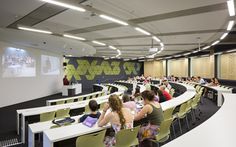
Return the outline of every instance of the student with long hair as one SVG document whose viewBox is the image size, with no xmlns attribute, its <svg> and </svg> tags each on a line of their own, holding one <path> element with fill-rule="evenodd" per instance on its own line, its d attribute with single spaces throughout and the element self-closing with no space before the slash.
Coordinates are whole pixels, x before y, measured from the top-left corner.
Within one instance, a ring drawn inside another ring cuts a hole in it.
<svg viewBox="0 0 236 147">
<path fill-rule="evenodd" d="M 134 127 L 133 126 L 133 119 L 134 119 L 133 115 L 129 109 L 128 108 L 124 108 L 122 102 L 117 95 L 111 95 L 108 100 L 108 103 L 104 105 L 103 111 L 98 121 L 98 126 L 102 127 L 103 126 L 109 123 L 111 124 L 115 132 L 116 133 L 122 129 L 126 129 Z M 107 136 L 105 139 L 105 143 L 106 147 L 110 147 L 114 145 L 115 144 L 115 140 L 114 136 Z M 111 110 L 112 111 L 107 113 L 107 112 L 110 107 Z"/>
</svg>

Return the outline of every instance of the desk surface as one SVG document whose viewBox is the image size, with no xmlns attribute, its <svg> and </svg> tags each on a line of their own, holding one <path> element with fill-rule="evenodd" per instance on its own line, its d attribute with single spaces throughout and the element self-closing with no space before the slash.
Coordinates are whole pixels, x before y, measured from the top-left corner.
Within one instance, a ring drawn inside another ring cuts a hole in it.
<svg viewBox="0 0 236 147">
<path fill-rule="evenodd" d="M 176 139 L 170 142 L 163 146 L 164 147 L 217 147 L 236 147 L 235 135 L 236 129 L 236 119 L 235 115 L 236 109 L 236 94 L 234 94 L 224 93 L 223 95 L 225 100 L 221 108 L 211 117 L 206 121 L 197 127 Z"/>
<path fill-rule="evenodd" d="M 47 103 L 50 103 L 59 101 L 66 100 L 75 99 L 81 97 L 85 97 L 98 94 L 102 93 L 102 91 L 97 91 L 99 92 L 95 92 L 84 95 L 76 96 L 64 98 L 62 98 L 51 100 L 47 100 Z"/>
<path fill-rule="evenodd" d="M 59 109 L 68 108 L 72 109 L 81 108 L 86 106 L 90 100 L 87 100 L 83 101 L 75 102 L 71 103 L 58 105 L 48 106 L 39 107 L 27 109 L 17 110 L 18 115 L 19 114 L 22 114 L 24 116 L 30 116 L 40 114 L 46 112 L 55 111 Z M 102 97 L 94 98 L 97 100 L 98 104 L 102 103 L 103 102 L 107 101 L 107 100 L 110 95 L 106 95 L 104 96 L 100 96 Z M 118 95 L 122 93 L 123 92 L 116 92 L 111 94 L 118 94 Z"/>
</svg>

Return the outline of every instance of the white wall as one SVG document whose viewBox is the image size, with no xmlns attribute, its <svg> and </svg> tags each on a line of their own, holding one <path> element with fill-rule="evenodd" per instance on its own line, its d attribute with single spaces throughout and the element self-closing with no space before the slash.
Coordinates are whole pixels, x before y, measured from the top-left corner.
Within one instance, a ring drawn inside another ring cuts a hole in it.
<svg viewBox="0 0 236 147">
<path fill-rule="evenodd" d="M 62 55 L 52 53 L 38 49 L 36 49 L 20 46 L 11 44 L 4 42 L 0 42 L 0 96 L 0 107 L 11 105 L 18 103 L 35 99 L 54 94 L 59 93 L 62 86 L 63 71 L 62 66 Z M 33 54 L 36 60 L 36 76 L 34 77 L 23 77 L 7 78 L 3 78 L 2 75 L 2 56 L 6 47 L 11 47 L 20 48 L 24 49 Z M 49 75 L 45 76 L 41 75 L 41 54 L 59 57 L 61 62 L 61 68 L 60 75 Z"/>
</svg>

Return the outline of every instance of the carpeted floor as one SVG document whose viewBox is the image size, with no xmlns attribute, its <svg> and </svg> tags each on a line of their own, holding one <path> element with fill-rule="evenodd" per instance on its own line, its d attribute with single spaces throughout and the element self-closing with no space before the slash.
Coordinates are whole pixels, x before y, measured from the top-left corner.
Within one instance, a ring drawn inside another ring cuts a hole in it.
<svg viewBox="0 0 236 147">
<path fill-rule="evenodd" d="M 61 94 L 56 94 L 50 96 L 30 101 L 10 106 L 2 108 L 0 108 L 0 117 L 2 118 L 0 122 L 0 142 L 4 140 L 15 140 L 15 138 L 19 138 L 20 137 L 16 135 L 16 110 L 19 109 L 37 107 L 46 105 L 46 100 L 56 99 L 57 98 L 61 98 Z M 211 100 L 204 98 L 203 97 L 203 102 L 200 106 L 201 114 L 198 120 L 193 124 L 190 116 L 188 117 L 190 122 L 190 129 L 191 129 L 199 125 L 205 121 L 213 115 L 218 109 L 218 108 L 215 103 L 214 104 Z M 174 124 L 176 132 L 176 137 L 182 136 L 181 135 L 178 124 L 177 122 Z M 182 128 L 184 133 L 188 132 L 189 131 L 186 126 L 185 121 L 182 121 Z M 82 94 L 86 94 L 90 92 L 88 91 L 89 92 L 85 92 Z M 15 145 L 18 146 L 27 146 L 25 145 Z M 174 136 L 172 133 L 172 140 Z M 197 115 L 199 114 L 198 112 Z"/>
</svg>

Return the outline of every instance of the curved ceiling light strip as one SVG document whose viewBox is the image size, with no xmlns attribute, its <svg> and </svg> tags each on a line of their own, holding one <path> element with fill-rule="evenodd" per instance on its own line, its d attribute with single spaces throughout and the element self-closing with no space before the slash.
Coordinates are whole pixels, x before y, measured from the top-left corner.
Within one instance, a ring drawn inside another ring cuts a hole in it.
<svg viewBox="0 0 236 147">
<path fill-rule="evenodd" d="M 87 11 L 83 8 L 76 6 L 61 2 L 53 0 L 39 0 L 41 1 L 52 4 L 63 7 L 74 10 L 82 12 L 83 12 Z"/>
<path fill-rule="evenodd" d="M 82 12 L 85 12 L 86 10 L 87 9 L 83 8 L 73 5 L 70 5 L 70 4 L 57 1 L 53 0 L 39 0 L 41 1 L 52 4 L 63 7 L 74 10 Z M 105 14 L 100 14 L 99 17 L 100 17 L 107 20 L 117 23 L 121 25 L 122 25 L 126 26 L 131 25 L 126 22 L 113 17 L 109 16 Z M 151 37 L 159 43 L 161 47 L 160 50 L 153 54 L 151 55 L 154 56 L 154 57 L 164 49 L 164 45 L 159 38 L 158 39 L 155 35 Z M 139 27 L 132 25 L 131 26 L 136 30 L 146 35 L 152 35 L 151 33 Z M 63 34 L 62 36 L 69 38 L 80 40 L 87 40 L 84 38 L 67 34 Z M 118 58 L 121 54 L 121 51 L 115 47 L 113 46 L 108 45 L 108 47 L 112 49 L 117 51 L 118 54 L 114 57 Z M 102 46 L 106 46 L 106 44 L 98 41 L 93 40 L 92 43 L 97 44 Z"/>
</svg>

